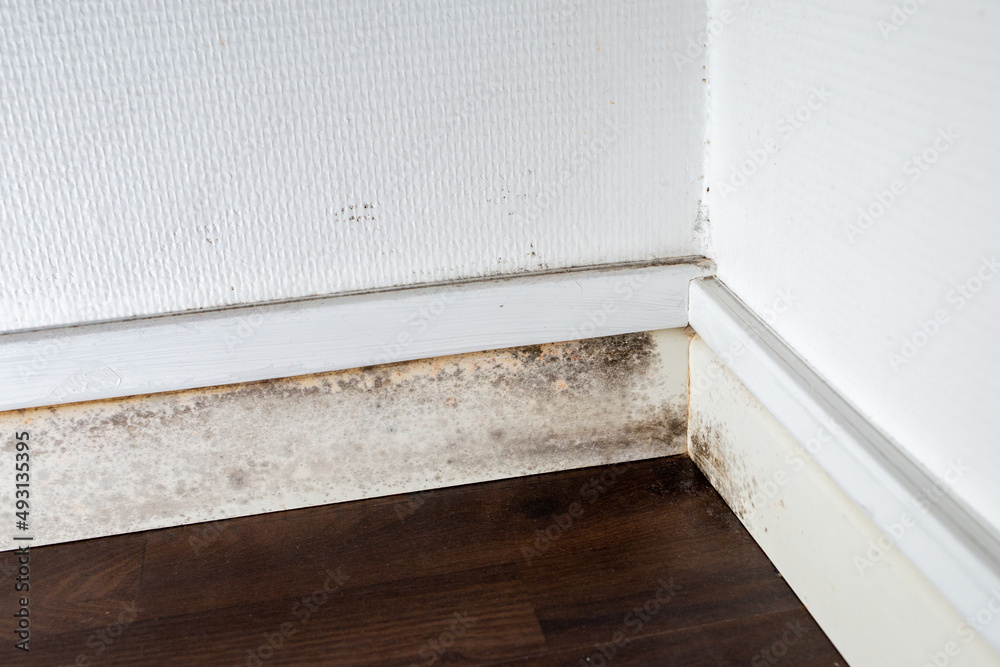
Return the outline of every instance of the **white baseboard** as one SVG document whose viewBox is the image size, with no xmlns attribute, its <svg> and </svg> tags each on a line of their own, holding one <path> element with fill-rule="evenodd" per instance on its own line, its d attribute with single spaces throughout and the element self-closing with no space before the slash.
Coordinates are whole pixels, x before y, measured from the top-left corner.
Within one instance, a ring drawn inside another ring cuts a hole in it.
<svg viewBox="0 0 1000 667">
<path fill-rule="evenodd" d="M 818 539 L 837 513 L 859 512 L 880 534 L 870 555 L 902 554 L 957 611 L 956 636 L 974 626 L 988 643 L 1000 651 L 1000 542 L 990 528 L 914 462 L 824 381 L 718 280 L 710 278 L 692 281 L 689 321 L 703 340 L 799 446 L 803 460 L 823 473 L 844 494 L 841 502 L 799 517 L 803 540 Z M 908 610 L 892 603 L 901 602 L 905 596 L 868 610 L 861 598 L 829 612 L 834 616 L 850 613 L 875 627 L 886 624 L 878 613 L 896 613 L 906 617 Z M 789 537 L 772 548 L 798 554 L 790 560 L 781 553 L 768 553 L 783 572 L 789 562 L 808 567 L 807 546 Z M 717 382 L 692 368 L 692 419 L 690 429 L 693 433 L 699 405 L 713 411 L 726 409 L 698 399 L 705 381 L 712 390 Z M 829 544 L 858 571 L 869 570 L 870 557 L 846 538 L 842 547 Z M 736 483 L 734 494 L 753 502 L 760 492 L 745 481 Z M 751 506 L 735 497 L 729 501 L 745 521 Z M 845 575 L 832 574 L 822 586 L 843 587 Z M 761 469 L 753 476 L 763 483 L 782 471 Z M 789 579 L 796 591 L 813 589 L 820 584 L 804 579 L 797 584 Z M 692 452 L 711 471 L 710 454 Z M 721 491 L 727 483 L 716 469 L 714 482 Z M 764 533 L 751 531 L 763 546 L 770 540 Z M 818 564 L 811 577 L 823 579 L 822 564 Z M 824 611 L 810 606 L 822 626 Z M 724 441 L 738 441 L 742 434 L 730 432 Z M 723 425 L 733 419 L 724 414 L 715 420 Z M 745 459 L 753 463 L 759 452 Z M 964 648 L 961 637 L 954 638 Z"/>
<path fill-rule="evenodd" d="M 226 310 L 0 335 L 0 366 L 4 380 L 0 385 L 0 411 L 270 379 L 478 351 L 680 327 L 686 326 L 689 280 L 712 273 L 711 261 L 690 257 L 651 263 L 592 268 L 308 300 Z"/>
</svg>

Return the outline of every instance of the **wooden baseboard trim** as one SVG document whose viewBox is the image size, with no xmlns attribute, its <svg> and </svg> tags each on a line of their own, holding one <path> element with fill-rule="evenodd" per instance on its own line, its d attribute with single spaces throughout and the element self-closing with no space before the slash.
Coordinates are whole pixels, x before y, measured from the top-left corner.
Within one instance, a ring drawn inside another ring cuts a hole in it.
<svg viewBox="0 0 1000 667">
<path fill-rule="evenodd" d="M 992 617 L 991 602 L 1000 611 L 1000 540 L 990 528 L 939 481 L 913 461 L 830 386 L 717 278 L 705 278 L 692 281 L 689 318 L 692 327 L 748 390 L 805 451 L 810 461 L 816 464 L 891 543 L 951 603 L 964 619 L 974 619 L 986 609 Z M 993 647 L 1000 650 L 1000 620 L 974 625 Z M 692 374 L 692 404 L 696 403 L 700 380 Z"/>
<path fill-rule="evenodd" d="M 0 368 L 4 369 L 0 392 L 0 411 L 197 388 L 301 375 L 479 351 L 681 327 L 686 325 L 689 280 L 712 273 L 712 262 L 699 257 L 684 257 L 641 264 L 617 265 L 448 284 L 118 322 L 0 335 Z"/>
</svg>

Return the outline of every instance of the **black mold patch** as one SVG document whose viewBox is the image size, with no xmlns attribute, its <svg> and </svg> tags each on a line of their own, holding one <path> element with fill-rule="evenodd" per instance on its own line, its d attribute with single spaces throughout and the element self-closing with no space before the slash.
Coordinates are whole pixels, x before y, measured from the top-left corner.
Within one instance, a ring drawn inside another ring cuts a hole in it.
<svg viewBox="0 0 1000 667">
<path fill-rule="evenodd" d="M 246 480 L 247 476 L 245 472 L 241 470 L 232 470 L 228 476 L 228 480 L 232 488 L 237 489 L 243 488 L 246 484 Z"/>
<path fill-rule="evenodd" d="M 692 431 L 690 441 L 690 456 L 704 473 L 716 484 L 715 476 L 725 481 L 729 479 L 729 471 L 726 459 L 718 454 L 724 443 L 721 435 L 714 427 L 707 425 L 702 425 Z"/>
<path fill-rule="evenodd" d="M 727 451 L 726 442 L 729 435 L 713 425 L 700 424 L 692 431 L 689 452 L 691 457 L 737 516 L 744 517 L 748 505 L 752 505 L 752 499 L 755 493 L 756 483 L 752 478 L 748 478 L 738 462 L 726 457 L 723 452 Z M 745 491 L 739 491 L 745 487 Z"/>
<path fill-rule="evenodd" d="M 148 437 L 157 431 L 196 421 L 208 411 L 235 404 L 268 406 L 276 399 L 282 402 L 322 399 L 317 408 L 329 407 L 331 400 L 349 400 L 325 398 L 336 392 L 359 397 L 375 423 L 381 414 L 394 414 L 420 405 L 432 410 L 439 402 L 453 408 L 468 399 L 467 392 L 482 392 L 483 387 L 493 385 L 497 390 L 494 402 L 511 404 L 525 401 L 546 406 L 557 400 L 589 400 L 591 405 L 619 406 L 619 413 L 606 415 L 607 428 L 600 433 L 578 434 L 575 439 L 593 450 L 607 450 L 609 456 L 632 443 L 657 444 L 678 448 L 686 441 L 686 406 L 663 405 L 650 411 L 647 401 L 633 400 L 633 392 L 648 385 L 657 356 L 655 339 L 647 332 L 438 358 L 432 361 L 439 367 L 433 372 L 409 372 L 428 360 L 402 362 L 314 376 L 308 385 L 297 377 L 261 381 L 230 386 L 116 399 L 113 411 L 95 410 L 96 414 L 74 420 L 77 428 L 97 436 L 102 432 L 127 430 L 137 437 Z M 502 447 L 523 448 L 523 429 L 493 426 L 484 435 Z M 111 401 L 99 401 L 89 404 L 98 407 Z M 567 431 L 572 431 L 572 420 L 566 422 Z M 185 402 L 171 398 L 184 394 Z M 629 414 L 620 414 L 622 406 L 630 410 Z M 471 360 L 474 371 L 466 372 Z M 504 358 L 517 361 L 513 367 Z M 634 404 L 638 414 L 630 413 Z"/>
<path fill-rule="evenodd" d="M 80 526 L 105 524 L 120 532 L 237 515 L 249 504 L 258 512 L 427 488 L 681 453 L 686 442 L 686 378 L 679 366 L 688 344 L 681 332 L 642 333 L 405 362 L 321 374 L 19 411 L 14 416 L 63 458 L 50 472 L 66 519 L 56 527 L 61 540 L 96 536 Z M 111 484 L 136 500 L 127 506 L 110 505 L 106 488 Z M 551 516 L 541 491 L 536 504 L 523 507 L 526 516 Z M 83 514 L 68 511 L 82 506 Z"/>
<path fill-rule="evenodd" d="M 602 382 L 610 387 L 620 388 L 630 383 L 634 378 L 645 376 L 655 359 L 655 343 L 650 333 L 636 333 L 610 337 L 583 340 L 576 342 L 570 359 L 578 364 L 581 371 L 588 373 L 588 379 Z"/>
<path fill-rule="evenodd" d="M 589 339 L 560 344 L 528 346 L 498 353 L 509 354 L 524 365 L 519 371 L 498 376 L 497 382 L 513 391 L 546 388 L 558 382 L 569 392 L 589 392 L 598 389 L 617 391 L 627 388 L 644 379 L 656 358 L 655 342 L 649 333 L 636 333 L 617 336 Z"/>
<path fill-rule="evenodd" d="M 650 365 L 654 352 L 654 343 L 652 337 L 649 333 L 635 333 L 617 336 L 584 340 L 579 342 L 579 353 L 581 360 L 603 368 L 606 372 L 625 373 L 635 373 L 646 369 Z"/>
<path fill-rule="evenodd" d="M 683 447 L 687 439 L 687 410 L 686 405 L 676 405 L 664 404 L 645 419 L 637 421 L 630 421 L 623 426 L 622 430 L 626 440 L 653 443 L 658 443 L 671 446 Z"/>
<path fill-rule="evenodd" d="M 542 357 L 544 353 L 543 349 L 541 345 L 531 345 L 518 348 L 512 348 L 511 353 L 517 358 L 526 362 L 538 362 Z"/>
</svg>

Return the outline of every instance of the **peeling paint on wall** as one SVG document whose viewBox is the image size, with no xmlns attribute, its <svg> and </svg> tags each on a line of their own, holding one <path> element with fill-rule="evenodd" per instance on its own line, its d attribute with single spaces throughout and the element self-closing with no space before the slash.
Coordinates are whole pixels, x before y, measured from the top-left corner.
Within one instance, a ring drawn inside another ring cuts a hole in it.
<svg viewBox="0 0 1000 667">
<path fill-rule="evenodd" d="M 688 335 L 680 329 L 421 360 L 268 381 L 0 413 L 1 448 L 12 461 L 15 431 L 29 431 L 32 445 L 32 489 L 35 544 L 45 544 L 516 476 L 682 453 L 686 448 Z"/>
</svg>

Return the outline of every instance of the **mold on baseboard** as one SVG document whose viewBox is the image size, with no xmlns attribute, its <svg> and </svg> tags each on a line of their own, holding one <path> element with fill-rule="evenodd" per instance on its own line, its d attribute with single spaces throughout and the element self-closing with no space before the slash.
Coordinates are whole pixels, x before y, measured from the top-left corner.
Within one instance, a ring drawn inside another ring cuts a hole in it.
<svg viewBox="0 0 1000 667">
<path fill-rule="evenodd" d="M 686 450 L 688 337 L 682 328 L 444 357 L 275 380 L 0 413 L 0 449 L 13 460 L 14 433 L 28 431 L 32 448 L 34 544 L 53 543 L 530 474 L 676 454 Z"/>
<path fill-rule="evenodd" d="M 691 341 L 690 368 L 692 387 L 689 427 L 689 454 L 779 570 L 851 666 L 920 665 L 944 655 L 952 666 L 966 665 L 980 667 L 1000 665 L 1000 656 L 970 626 L 918 569 L 902 553 L 894 539 L 881 533 L 875 525 L 816 462 L 807 449 L 776 419 L 698 335 Z"/>
</svg>

